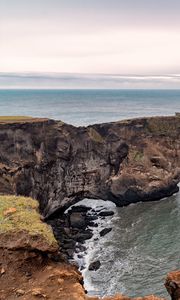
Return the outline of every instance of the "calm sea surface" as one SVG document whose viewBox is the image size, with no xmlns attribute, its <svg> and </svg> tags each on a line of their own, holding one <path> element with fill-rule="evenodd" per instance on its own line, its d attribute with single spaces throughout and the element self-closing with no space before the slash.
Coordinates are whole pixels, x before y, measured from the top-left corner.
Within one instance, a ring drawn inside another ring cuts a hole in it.
<svg viewBox="0 0 180 300">
<path fill-rule="evenodd" d="M 0 115 L 25 115 L 43 117 L 47 117 L 61 120 L 68 123 L 80 126 L 96 123 L 106 122 L 135 117 L 162 115 L 170 115 L 180 110 L 180 90 L 99 90 L 0 90 Z"/>
<path fill-rule="evenodd" d="M 122 208 L 111 207 L 113 203 L 89 200 L 86 202 L 97 208 L 100 204 L 110 207 L 115 210 L 115 216 L 107 218 L 105 222 L 100 221 L 99 229 L 95 228 L 94 237 L 87 244 L 88 250 L 81 263 L 86 265 L 84 272 L 85 280 L 85 284 L 90 293 L 102 295 L 118 292 L 134 296 L 153 294 L 167 297 L 165 289 L 163 285 L 164 279 L 167 272 L 175 269 L 180 269 L 180 193 L 171 197 L 158 202 L 140 203 Z M 53 118 L 78 126 L 137 117 L 161 115 L 172 115 L 176 112 L 180 112 L 180 91 L 162 90 L 44 90 L 0 90 L 0 115 L 22 115 Z M 87 269 L 89 263 L 99 258 L 101 262 L 101 268 L 95 272 L 89 272 Z M 103 238 L 96 240 L 99 235 L 99 230 L 108 226 L 114 229 Z"/>
</svg>

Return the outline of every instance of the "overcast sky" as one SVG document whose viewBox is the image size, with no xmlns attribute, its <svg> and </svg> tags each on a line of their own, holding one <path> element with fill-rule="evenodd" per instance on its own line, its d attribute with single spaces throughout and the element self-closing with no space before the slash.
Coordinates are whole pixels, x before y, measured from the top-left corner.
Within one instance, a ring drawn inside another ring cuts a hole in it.
<svg viewBox="0 0 180 300">
<path fill-rule="evenodd" d="M 171 75 L 180 74 L 180 0 L 174 0 L 62 0 L 0 0 L 0 72 L 14 72 L 18 73 L 31 72 L 85 73 L 102 74 L 139 75 Z"/>
</svg>

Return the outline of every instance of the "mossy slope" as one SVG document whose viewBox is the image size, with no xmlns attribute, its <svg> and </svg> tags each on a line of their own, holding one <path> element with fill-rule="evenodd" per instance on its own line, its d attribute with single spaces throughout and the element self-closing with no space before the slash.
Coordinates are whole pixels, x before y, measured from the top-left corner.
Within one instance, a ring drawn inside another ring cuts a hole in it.
<svg viewBox="0 0 180 300">
<path fill-rule="evenodd" d="M 27 248 L 36 248 L 43 251 L 56 251 L 58 247 L 52 231 L 51 227 L 41 221 L 40 216 L 38 212 L 38 202 L 30 198 L 14 196 L 6 196 L 2 195 L 4 196 L 0 196 L 0 242 L 1 246 L 9 248 Z M 12 243 L 16 240 L 15 244 Z"/>
</svg>

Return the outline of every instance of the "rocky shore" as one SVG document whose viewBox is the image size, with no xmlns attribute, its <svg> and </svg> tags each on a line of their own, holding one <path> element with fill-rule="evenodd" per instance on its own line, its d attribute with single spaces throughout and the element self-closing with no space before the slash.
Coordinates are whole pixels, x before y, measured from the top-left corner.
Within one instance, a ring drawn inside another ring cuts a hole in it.
<svg viewBox="0 0 180 300">
<path fill-rule="evenodd" d="M 110 200 L 118 206 L 123 206 L 140 201 L 153 201 L 167 197 L 177 192 L 180 179 L 180 116 L 164 117 L 144 118 L 77 128 L 59 121 L 44 119 L 30 119 L 0 120 L 0 195 L 0 267 L 0 300 L 12 300 L 18 298 L 25 300 L 40 298 L 56 300 L 98 300 L 98 297 L 88 297 L 83 286 L 83 278 L 77 267 L 68 263 L 68 259 L 72 259 L 74 252 L 80 255 L 80 251 L 85 251 L 84 241 L 92 237 L 92 227 L 98 226 L 96 220 L 112 215 L 112 211 L 94 211 L 89 207 L 77 206 L 64 213 L 69 208 L 84 198 Z M 169 274 L 166 281 L 166 287 L 173 300 L 179 299 L 179 272 Z M 130 300 L 130 298 L 120 295 L 104 298 L 108 300 Z M 100 266 L 100 262 L 96 261 L 89 266 L 89 270 L 95 270 Z M 109 233 L 111 228 L 106 227 L 99 233 L 100 237 Z M 160 299 L 154 296 L 135 299 L 153 300 Z M 37 202 L 31 198 L 38 200 L 39 204 L 39 211 Z M 47 223 L 53 227 L 54 235 L 51 228 Z M 32 197 L 25 198 L 20 196 Z"/>
<path fill-rule="evenodd" d="M 38 206 L 37 201 L 28 198 L 9 196 L 0 196 L 0 220 L 1 224 L 0 231 L 0 300 L 13 300 L 17 299 L 28 300 L 42 299 L 57 300 L 100 300 L 100 298 L 87 296 L 83 286 L 83 279 L 81 274 L 76 267 L 66 261 L 63 256 L 54 237 L 50 226 L 42 222 L 37 210 Z M 168 274 L 165 284 L 167 290 L 171 296 L 172 300 L 176 300 L 180 299 L 180 272 L 176 271 Z M 113 297 L 105 297 L 104 300 L 130 300 L 133 299 L 119 294 Z M 133 298 L 135 300 L 160 300 L 162 299 L 151 295 L 152 296 Z M 83 208 L 81 206 L 76 212 L 81 209 L 81 213 Z"/>
<path fill-rule="evenodd" d="M 38 202 L 30 198 L 11 196 L 0 196 L 0 281 L 0 300 L 7 300 L 19 299 L 28 300 L 34 299 L 71 300 L 83 300 L 87 299 L 83 284 L 83 279 L 81 274 L 76 267 L 69 263 L 64 257 L 60 250 L 57 242 L 54 237 L 51 227 L 41 221 L 41 217 L 38 211 Z"/>
<path fill-rule="evenodd" d="M 85 241 L 91 239 L 93 236 L 93 228 L 98 226 L 97 220 L 102 219 L 106 219 L 106 217 L 114 215 L 114 212 L 106 209 L 101 208 L 96 210 L 91 208 L 84 205 L 77 205 L 79 206 L 74 206 L 65 213 L 59 216 L 58 214 L 53 218 L 48 220 L 47 222 L 52 228 L 57 241 L 58 241 L 61 252 L 64 256 L 65 259 L 71 260 L 74 258 L 74 254 L 77 254 L 77 258 L 83 258 L 84 253 L 86 250 Z M 113 229 L 108 227 L 107 227 L 99 231 L 99 238 L 109 233 Z M 96 262 L 95 265 L 99 265 L 100 262 Z M 98 267 L 95 267 L 93 269 L 97 271 Z M 80 266 L 81 270 L 82 270 L 83 266 Z M 92 266 L 89 266 L 91 270 Z"/>
</svg>

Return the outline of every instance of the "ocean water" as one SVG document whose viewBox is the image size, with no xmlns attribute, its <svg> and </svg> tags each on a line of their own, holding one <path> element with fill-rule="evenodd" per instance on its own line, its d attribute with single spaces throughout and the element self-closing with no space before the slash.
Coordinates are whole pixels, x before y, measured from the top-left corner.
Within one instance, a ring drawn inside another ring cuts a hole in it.
<svg viewBox="0 0 180 300">
<path fill-rule="evenodd" d="M 141 296 L 149 294 L 154 294 L 168 298 L 163 284 L 167 272 L 176 269 L 180 269 L 180 193 L 171 197 L 157 202 L 141 203 L 122 208 L 115 208 L 112 203 L 106 202 L 101 203 L 101 200 L 86 200 L 88 205 L 90 204 L 96 208 L 100 205 L 111 207 L 115 212 L 114 217 L 109 217 L 104 221 L 99 221 L 99 228 L 95 228 L 94 237 L 89 241 L 87 241 L 87 251 L 81 263 L 85 264 L 85 268 L 83 272 L 85 279 L 85 285 L 90 294 L 102 295 L 107 294 L 111 295 L 117 292 L 133 296 Z M 0 90 L 0 115 L 23 115 L 41 117 L 47 117 L 63 121 L 74 125 L 81 126 L 96 123 L 115 121 L 129 118 L 160 115 L 173 115 L 177 112 L 180 112 L 180 90 Z M 101 268 L 95 272 L 88 272 L 88 263 L 98 259 L 101 261 Z M 99 231 L 105 227 L 113 227 L 112 231 L 104 237 L 99 240 Z"/>
<path fill-rule="evenodd" d="M 83 259 L 78 262 L 86 267 L 83 271 L 85 281 L 85 286 L 90 295 L 97 295 L 101 296 L 119 293 L 134 297 L 154 294 L 161 297 L 169 298 L 164 285 L 166 274 L 171 271 L 180 269 L 180 193 L 168 198 L 155 202 L 142 203 L 132 204 L 127 207 L 119 208 L 115 207 L 111 202 L 107 202 L 100 200 L 83 200 L 81 203 L 92 207 L 97 210 L 103 207 L 115 211 L 114 217 L 108 217 L 104 220 L 99 220 L 99 227 L 94 229 L 94 237 L 90 240 L 86 241 L 87 251 Z M 88 267 L 90 263 L 99 259 L 102 265 L 98 271 L 88 271 Z M 107 227 L 111 227 L 112 231 L 100 239 L 99 233 L 102 229 Z"/>
<path fill-rule="evenodd" d="M 24 115 L 40 117 L 47 117 L 63 121 L 73 125 L 82 126 L 97 123 L 108 122 L 137 117 L 161 115 L 171 115 L 180 110 L 180 90 L 0 90 L 0 115 Z"/>
</svg>

